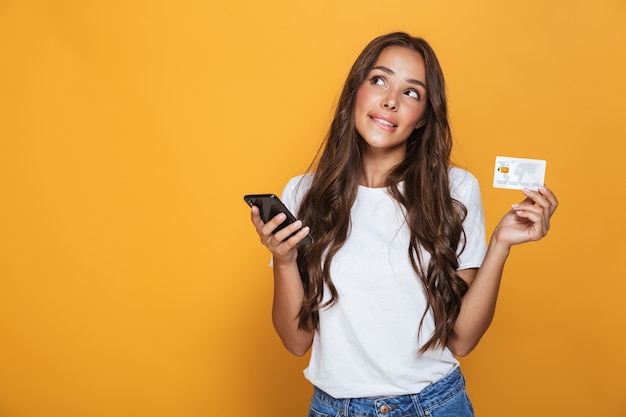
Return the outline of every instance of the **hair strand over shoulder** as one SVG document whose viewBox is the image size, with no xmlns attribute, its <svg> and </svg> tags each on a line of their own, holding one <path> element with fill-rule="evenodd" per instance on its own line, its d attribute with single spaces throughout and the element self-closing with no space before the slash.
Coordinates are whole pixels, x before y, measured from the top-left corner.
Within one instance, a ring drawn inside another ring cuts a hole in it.
<svg viewBox="0 0 626 417">
<path fill-rule="evenodd" d="M 420 279 L 427 297 L 427 307 L 421 322 L 428 310 L 432 311 L 436 327 L 431 337 L 423 346 L 422 351 L 446 346 L 460 310 L 461 299 L 469 286 L 457 275 L 458 261 L 457 249 L 463 241 L 463 221 L 466 215 L 465 207 L 450 196 L 449 172 L 452 139 L 448 118 L 444 76 L 435 53 L 426 41 L 401 32 L 395 32 L 376 38 L 365 47 L 351 68 L 340 96 L 335 114 L 318 159 L 312 183 L 302 201 L 298 215 L 315 233 L 316 243 L 299 249 L 298 263 L 305 291 L 305 299 L 299 315 L 300 327 L 311 330 L 319 326 L 319 311 L 338 302 L 338 295 L 330 275 L 330 265 L 335 255 L 345 242 L 350 232 L 350 211 L 356 198 L 362 165 L 361 158 L 364 142 L 356 130 L 353 118 L 357 90 L 372 69 L 381 52 L 389 46 L 401 46 L 417 51 L 424 60 L 426 68 L 426 96 L 428 101 L 421 126 L 415 130 L 408 139 L 405 159 L 389 173 L 387 182 L 391 195 L 404 207 L 406 222 L 410 231 L 410 242 L 407 252 L 413 268 Z M 425 266 L 420 251 L 425 250 L 431 257 Z M 323 304 L 325 286 L 331 294 L 329 300 Z"/>
</svg>

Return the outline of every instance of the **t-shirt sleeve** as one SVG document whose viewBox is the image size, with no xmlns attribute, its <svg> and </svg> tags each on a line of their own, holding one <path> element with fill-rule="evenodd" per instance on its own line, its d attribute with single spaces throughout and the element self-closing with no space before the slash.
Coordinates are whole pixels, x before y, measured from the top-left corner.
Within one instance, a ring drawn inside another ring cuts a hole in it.
<svg viewBox="0 0 626 417">
<path fill-rule="evenodd" d="M 302 175 L 293 178 L 286 184 L 281 194 L 281 200 L 284 204 L 295 217 L 298 218 L 298 212 L 301 201 L 310 184 L 310 175 Z M 273 266 L 273 257 L 270 258 L 269 266 Z"/>
<path fill-rule="evenodd" d="M 295 184 L 293 179 L 286 184 L 283 190 L 281 195 L 281 199 L 287 208 L 297 217 L 297 211 L 298 205 L 296 201 Z"/>
<path fill-rule="evenodd" d="M 285 186 L 281 195 L 281 199 L 285 205 L 297 219 L 301 202 L 310 185 L 312 178 L 312 174 L 307 175 L 302 175 L 292 178 Z"/>
<path fill-rule="evenodd" d="M 465 235 L 465 240 L 461 242 L 458 249 L 459 255 L 459 265 L 458 269 L 464 269 L 480 267 L 486 253 L 486 238 L 484 212 L 482 202 L 479 185 L 477 180 L 473 175 L 466 171 L 456 168 L 451 172 L 452 196 L 464 204 L 467 210 L 467 214 L 463 224 Z"/>
</svg>

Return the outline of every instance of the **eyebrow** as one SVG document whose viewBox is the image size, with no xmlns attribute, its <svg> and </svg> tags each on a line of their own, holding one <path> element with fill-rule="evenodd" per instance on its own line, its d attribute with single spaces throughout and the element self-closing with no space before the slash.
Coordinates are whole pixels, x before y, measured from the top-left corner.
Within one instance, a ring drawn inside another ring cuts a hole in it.
<svg viewBox="0 0 626 417">
<path fill-rule="evenodd" d="M 389 68 L 384 66 L 376 66 L 371 69 L 373 70 L 375 69 L 380 70 L 386 73 L 391 75 L 395 75 L 395 72 Z M 407 82 L 421 86 L 425 89 L 426 87 L 425 83 L 419 80 L 415 79 L 406 79 Z"/>
</svg>

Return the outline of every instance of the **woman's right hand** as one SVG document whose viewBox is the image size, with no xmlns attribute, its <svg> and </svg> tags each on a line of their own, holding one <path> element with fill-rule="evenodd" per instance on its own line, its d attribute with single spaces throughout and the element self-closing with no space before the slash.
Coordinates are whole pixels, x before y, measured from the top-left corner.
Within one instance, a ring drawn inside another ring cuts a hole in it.
<svg viewBox="0 0 626 417">
<path fill-rule="evenodd" d="M 251 219 L 260 238 L 262 244 L 273 254 L 274 262 L 295 262 L 297 257 L 297 245 L 309 232 L 309 227 L 305 227 L 294 235 L 287 239 L 290 235 L 299 230 L 302 226 L 302 222 L 298 220 L 277 232 L 273 233 L 280 224 L 282 224 L 286 218 L 285 214 L 280 213 L 266 223 L 262 221 L 258 207 L 252 205 L 251 212 Z"/>
</svg>

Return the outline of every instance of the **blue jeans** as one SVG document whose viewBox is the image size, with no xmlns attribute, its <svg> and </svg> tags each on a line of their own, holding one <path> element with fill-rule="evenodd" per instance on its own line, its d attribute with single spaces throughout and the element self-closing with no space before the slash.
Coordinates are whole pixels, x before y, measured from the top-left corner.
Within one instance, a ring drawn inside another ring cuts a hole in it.
<svg viewBox="0 0 626 417">
<path fill-rule="evenodd" d="M 407 417 L 411 416 L 422 417 L 474 417 L 473 409 L 465 388 L 465 380 L 459 367 L 443 379 L 427 387 L 418 394 L 386 397 L 339 399 L 332 397 L 315 386 L 308 417 Z"/>
</svg>

